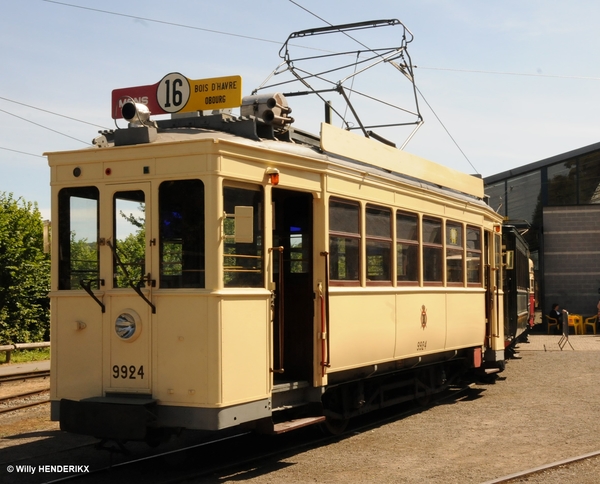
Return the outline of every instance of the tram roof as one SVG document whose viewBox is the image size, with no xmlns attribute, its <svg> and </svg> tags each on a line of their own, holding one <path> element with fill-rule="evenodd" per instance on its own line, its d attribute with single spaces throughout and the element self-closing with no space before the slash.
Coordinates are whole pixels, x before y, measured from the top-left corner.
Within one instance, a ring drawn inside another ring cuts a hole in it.
<svg viewBox="0 0 600 484">
<path fill-rule="evenodd" d="M 320 159 L 325 162 L 356 168 L 358 163 L 363 171 L 399 181 L 408 182 L 442 192 L 451 191 L 481 200 L 484 196 L 483 180 L 476 176 L 463 173 L 379 142 L 325 123 L 321 124 L 321 137 L 291 128 L 282 135 L 252 119 L 244 119 L 220 114 L 215 116 L 184 118 L 157 121 L 157 128 L 135 127 L 101 132 L 101 136 L 94 140 L 94 150 L 125 146 L 177 142 L 217 138 L 251 146 L 258 144 L 261 148 Z M 57 155 L 62 152 L 53 152 L 46 155 Z"/>
</svg>

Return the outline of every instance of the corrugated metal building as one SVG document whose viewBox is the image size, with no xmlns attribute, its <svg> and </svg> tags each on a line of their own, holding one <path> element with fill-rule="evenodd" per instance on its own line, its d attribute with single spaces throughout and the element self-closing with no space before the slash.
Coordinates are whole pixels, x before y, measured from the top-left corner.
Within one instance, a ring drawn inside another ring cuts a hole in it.
<svg viewBox="0 0 600 484">
<path fill-rule="evenodd" d="M 485 178 L 485 192 L 490 198 L 490 205 L 507 218 L 510 222 L 527 230 L 524 236 L 529 244 L 536 269 L 536 303 L 546 315 L 554 301 L 571 313 L 587 315 L 596 314 L 600 291 L 600 197 L 600 143 L 591 145 Z"/>
</svg>

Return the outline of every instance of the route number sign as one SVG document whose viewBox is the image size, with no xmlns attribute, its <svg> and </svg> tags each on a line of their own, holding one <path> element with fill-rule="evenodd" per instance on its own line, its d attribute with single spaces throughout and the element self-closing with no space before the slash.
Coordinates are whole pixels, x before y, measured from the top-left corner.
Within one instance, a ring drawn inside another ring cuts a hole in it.
<svg viewBox="0 0 600 484">
<path fill-rule="evenodd" d="M 179 73 L 170 73 L 163 77 L 157 84 L 118 89 L 112 91 L 112 119 L 122 118 L 121 109 L 124 104 L 130 101 L 145 104 L 153 115 L 162 114 L 224 109 L 238 107 L 242 105 L 242 81 L 241 76 L 232 76 L 195 80 L 189 79 Z"/>
</svg>

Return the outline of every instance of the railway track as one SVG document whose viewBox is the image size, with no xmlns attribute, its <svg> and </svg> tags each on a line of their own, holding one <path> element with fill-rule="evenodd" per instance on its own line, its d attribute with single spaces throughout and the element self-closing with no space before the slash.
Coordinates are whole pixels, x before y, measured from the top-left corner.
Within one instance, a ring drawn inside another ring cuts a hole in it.
<svg viewBox="0 0 600 484">
<path fill-rule="evenodd" d="M 600 450 L 561 460 L 555 462 L 510 474 L 502 477 L 484 482 L 483 484 L 493 484 L 512 483 L 523 482 L 523 477 L 528 482 L 537 482 L 532 480 L 533 477 L 539 477 L 541 482 L 547 482 L 551 483 L 555 481 L 550 479 L 548 474 L 559 469 L 564 469 L 586 460 L 590 460 L 600 456 Z M 556 475 L 556 482 L 564 482 L 563 478 Z"/>
<path fill-rule="evenodd" d="M 17 403 L 25 399 L 26 399 L 49 392 L 49 387 L 47 387 L 42 389 L 14 394 L 0 398 L 0 414 L 6 413 L 47 403 L 49 402 L 49 398 L 38 400 L 30 400 L 23 403 Z"/>
<path fill-rule="evenodd" d="M 250 434 L 230 436 L 215 440 L 198 442 L 158 453 L 146 453 L 143 446 L 133 451 L 135 456 L 120 456 L 94 451 L 96 456 L 105 456 L 101 459 L 75 458 L 75 462 L 89 463 L 89 471 L 81 474 L 45 476 L 44 483 L 68 482 L 106 482 L 123 483 L 146 477 L 155 482 L 185 482 L 190 480 L 203 482 L 235 475 L 250 476 L 257 472 L 281 465 L 286 456 L 333 444 L 349 435 L 367 432 L 371 429 L 408 416 L 421 410 L 413 406 L 394 412 L 382 411 L 375 420 L 361 417 L 345 434 L 337 437 L 322 437 L 313 429 L 299 434 L 265 438 Z M 572 480 L 572 475 L 583 476 L 592 468 L 600 470 L 600 450 L 511 474 L 488 481 L 483 484 L 528 482 L 534 484 L 553 484 L 561 482 L 581 482 L 587 484 L 595 481 Z M 456 388 L 436 401 L 435 406 L 470 397 L 469 387 Z M 27 397 L 27 394 L 18 394 L 9 397 Z M 30 393 L 30 397 L 45 390 Z M 230 456 L 236 456 L 234 461 Z"/>
<path fill-rule="evenodd" d="M 49 386 L 26 391 L 19 392 L 18 383 L 14 382 L 23 382 L 38 379 L 45 379 L 50 377 L 50 370 L 34 370 L 19 373 L 0 375 L 0 385 L 5 383 L 12 384 L 15 388 L 16 393 L 7 395 L 0 397 L 0 414 L 11 412 L 22 409 L 44 404 L 49 402 L 49 398 L 41 399 L 35 397 L 49 392 Z"/>
<path fill-rule="evenodd" d="M 325 435 L 313 426 L 277 436 L 262 436 L 252 433 L 235 434 L 186 446 L 181 448 L 139 457 L 129 458 L 116 463 L 111 456 L 109 465 L 95 468 L 91 466 L 83 473 L 78 473 L 46 481 L 42 484 L 53 484 L 59 482 L 103 482 L 109 480 L 115 484 L 130 482 L 152 476 L 152 482 L 186 482 L 199 479 L 213 479 L 217 476 L 248 475 L 272 462 L 278 462 L 285 456 L 329 445 L 355 434 L 369 431 L 374 428 L 421 411 L 422 407 L 407 402 L 396 408 L 385 409 L 352 419 L 348 430 L 338 435 Z M 435 400 L 436 404 L 460 398 L 472 387 L 465 386 L 449 389 Z"/>
</svg>

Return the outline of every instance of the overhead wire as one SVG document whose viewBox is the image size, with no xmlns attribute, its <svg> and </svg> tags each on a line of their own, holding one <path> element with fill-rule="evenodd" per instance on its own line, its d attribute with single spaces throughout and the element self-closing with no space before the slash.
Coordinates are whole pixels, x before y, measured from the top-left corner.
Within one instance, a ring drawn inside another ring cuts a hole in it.
<svg viewBox="0 0 600 484">
<path fill-rule="evenodd" d="M 426 70 L 432 70 L 456 72 L 488 74 L 496 75 L 517 76 L 547 78 L 569 79 L 586 80 L 600 80 L 600 77 L 581 76 L 563 75 L 540 74 L 512 72 L 492 71 L 468 69 L 444 68 L 421 66 L 416 66 L 415 64 L 414 68 Z"/>
<path fill-rule="evenodd" d="M 0 146 L 0 150 L 10 151 L 13 152 L 26 155 L 43 158 L 45 158 L 44 156 L 37 154 L 30 153 L 18 150 L 8 148 Z"/>
<path fill-rule="evenodd" d="M 136 15 L 125 14 L 101 9 L 83 6 L 52 0 L 41 0 L 48 3 L 50 3 L 85 10 L 97 12 L 105 14 L 117 16 L 150 22 L 177 27 L 214 33 L 222 35 L 227 35 L 252 40 L 277 44 L 280 44 L 281 42 L 273 40 L 264 39 L 256 37 L 210 29 L 199 27 L 173 22 L 166 21 L 143 17 Z"/>
<path fill-rule="evenodd" d="M 77 141 L 87 145 L 91 145 L 91 143 L 87 142 L 66 134 L 53 129 L 43 125 L 27 119 L 5 110 L 1 109 L 0 108 L 0 112 L 4 113 L 22 120 L 37 126 L 55 133 L 69 138 Z"/>
<path fill-rule="evenodd" d="M 50 3 L 85 10 L 116 16 L 128 18 L 182 28 L 235 37 L 251 40 L 279 45 L 281 45 L 281 41 L 268 39 L 240 34 L 195 26 L 173 22 L 166 21 L 117 12 L 89 7 L 72 4 L 55 0 L 41 0 L 48 3 Z M 311 50 L 323 51 L 327 52 L 327 50 L 312 47 L 298 46 L 299 47 Z"/>
<path fill-rule="evenodd" d="M 109 129 L 104 126 L 96 124 L 69 116 L 58 113 L 27 104 L 22 102 L 17 101 L 0 96 L 0 100 L 2 100 L 23 106 L 43 112 L 71 120 L 90 125 L 96 127 L 104 129 Z"/>
<path fill-rule="evenodd" d="M 245 35 L 183 24 L 105 10 L 72 4 L 55 0 L 42 0 L 44 2 L 106 14 L 167 25 L 175 27 L 203 31 L 216 34 L 236 37 L 280 45 L 280 41 Z M 463 69 L 430 67 L 424 66 L 412 66 L 424 70 L 431 70 L 486 74 L 554 78 L 589 80 L 600 80 L 600 77 L 573 76 L 541 74 Z M 98 128 L 107 129 L 103 126 L 99 125 L 30 105 L 6 98 L 0 96 L 1 100 L 18 104 L 33 109 L 90 125 Z M 422 93 L 418 88 L 417 91 L 450 138 L 471 166 L 477 172 L 473 165 Z M 0 109 L 2 112 L 61 135 L 89 145 L 89 143 L 78 139 L 16 115 L 7 111 Z M 333 25 L 294 0 L 288 1 L 331 27 Z M 0 149 L 36 156 L 41 156 L 7 148 L 0 147 Z M 346 33 L 343 33 L 364 47 L 366 46 Z M 317 50 L 322 50 L 301 46 L 297 46 Z"/>
<path fill-rule="evenodd" d="M 449 131 L 445 125 L 419 89 L 418 87 L 415 88 L 423 100 L 427 105 L 442 127 L 457 148 L 469 164 L 472 167 L 476 174 L 479 174 L 479 172 L 471 162 L 470 160 L 460 147 L 458 143 Z"/>
</svg>

